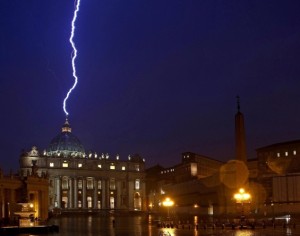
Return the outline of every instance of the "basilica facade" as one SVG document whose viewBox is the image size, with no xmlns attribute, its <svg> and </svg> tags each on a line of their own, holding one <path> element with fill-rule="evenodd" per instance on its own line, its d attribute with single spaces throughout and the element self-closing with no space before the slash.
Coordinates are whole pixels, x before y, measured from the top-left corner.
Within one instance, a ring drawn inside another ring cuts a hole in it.
<svg viewBox="0 0 300 236">
<path fill-rule="evenodd" d="M 66 120 L 61 131 L 50 143 L 48 147 L 45 151 L 41 152 L 34 146 L 29 152 L 23 152 L 20 158 L 20 171 L 22 176 L 29 176 L 35 167 L 38 176 L 47 176 L 49 181 L 49 209 L 60 209 L 63 211 L 88 211 L 111 210 L 118 210 L 141 211 L 145 210 L 145 160 L 138 155 L 128 156 L 128 160 L 120 160 L 118 155 L 113 158 L 107 154 L 87 153 L 78 138 L 73 134 L 68 120 Z"/>
</svg>

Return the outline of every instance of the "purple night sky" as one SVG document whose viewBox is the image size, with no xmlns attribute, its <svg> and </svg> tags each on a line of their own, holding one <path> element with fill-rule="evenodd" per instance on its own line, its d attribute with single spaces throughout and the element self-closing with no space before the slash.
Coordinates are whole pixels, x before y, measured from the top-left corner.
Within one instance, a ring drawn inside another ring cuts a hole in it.
<svg viewBox="0 0 300 236">
<path fill-rule="evenodd" d="M 120 154 L 120 159 L 126 159 L 129 154 L 138 153 L 146 159 L 146 166 L 150 167 L 158 163 L 167 167 L 178 163 L 182 152 L 189 151 L 225 161 L 234 157 L 234 116 L 236 112 L 236 95 L 241 96 L 241 109 L 245 117 L 248 158 L 256 158 L 255 149 L 266 145 L 300 138 L 300 1 L 251 0 L 247 1 L 233 0 L 229 1 L 195 0 L 188 1 L 176 0 L 153 0 L 149 1 L 133 0 L 81 0 L 74 40 L 78 50 L 76 65 L 79 78 L 78 85 L 68 101 L 69 120 L 75 134 L 81 141 L 87 151 L 92 150 L 98 153 Z M 41 152 L 59 132 L 65 119 L 62 103 L 67 91 L 73 83 L 71 63 L 70 29 L 74 6 L 74 0 L 1 0 L 0 5 L 0 99 L 1 113 L 0 118 L 1 150 L 0 167 L 6 172 L 11 169 L 18 171 L 18 160 L 22 149 L 28 150 L 35 144 Z"/>
</svg>

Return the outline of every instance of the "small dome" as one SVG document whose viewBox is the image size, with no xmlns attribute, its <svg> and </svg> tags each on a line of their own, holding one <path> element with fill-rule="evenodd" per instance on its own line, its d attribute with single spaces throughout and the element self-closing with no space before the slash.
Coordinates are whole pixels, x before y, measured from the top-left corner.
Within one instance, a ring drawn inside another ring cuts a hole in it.
<svg viewBox="0 0 300 236">
<path fill-rule="evenodd" d="M 46 151 L 46 155 L 48 156 L 67 157 L 85 157 L 85 153 L 84 148 L 80 141 L 76 136 L 71 133 L 71 128 L 69 123 L 67 119 L 62 128 L 62 132 L 52 139 L 52 140 Z"/>
</svg>

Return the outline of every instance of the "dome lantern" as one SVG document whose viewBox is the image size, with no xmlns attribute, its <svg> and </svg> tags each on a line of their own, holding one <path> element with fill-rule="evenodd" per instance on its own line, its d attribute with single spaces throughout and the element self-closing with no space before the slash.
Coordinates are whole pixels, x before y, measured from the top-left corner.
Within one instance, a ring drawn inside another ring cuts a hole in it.
<svg viewBox="0 0 300 236">
<path fill-rule="evenodd" d="M 62 127 L 62 132 L 70 132 L 71 134 L 71 127 L 68 121 L 68 118 L 66 118 L 66 120 L 63 126 Z"/>
</svg>

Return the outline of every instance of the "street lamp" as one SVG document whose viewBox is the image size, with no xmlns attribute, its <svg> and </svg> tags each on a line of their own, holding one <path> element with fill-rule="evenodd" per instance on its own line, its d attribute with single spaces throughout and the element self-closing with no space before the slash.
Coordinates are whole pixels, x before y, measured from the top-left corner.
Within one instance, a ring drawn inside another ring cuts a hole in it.
<svg viewBox="0 0 300 236">
<path fill-rule="evenodd" d="M 274 204 L 272 200 L 271 204 L 272 214 L 272 221 L 274 222 L 275 217 L 274 216 Z"/>
<path fill-rule="evenodd" d="M 167 207 L 168 211 L 168 219 L 169 217 L 169 208 L 173 206 L 174 204 L 174 203 L 171 199 L 167 197 L 163 202 L 162 202 L 164 207 Z"/>
<path fill-rule="evenodd" d="M 244 202 L 250 202 L 251 196 L 249 193 L 245 192 L 246 191 L 242 188 L 240 188 L 238 193 L 236 193 L 234 194 L 234 198 L 236 201 L 236 203 L 240 203 L 242 207 L 242 215 L 244 215 Z"/>
</svg>

